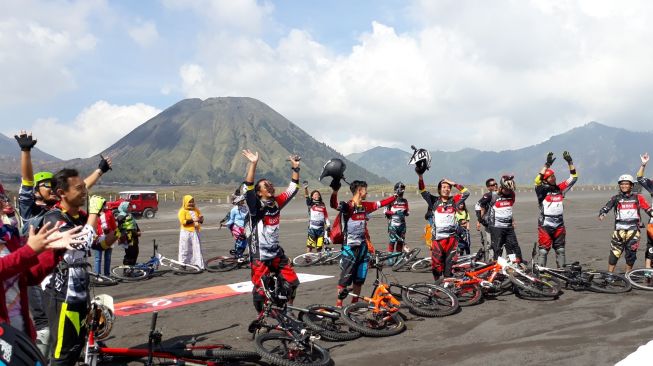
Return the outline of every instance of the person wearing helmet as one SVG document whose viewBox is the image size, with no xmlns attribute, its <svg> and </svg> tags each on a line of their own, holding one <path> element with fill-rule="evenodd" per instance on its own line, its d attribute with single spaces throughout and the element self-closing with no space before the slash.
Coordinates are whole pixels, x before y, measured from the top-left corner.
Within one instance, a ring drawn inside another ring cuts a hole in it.
<svg viewBox="0 0 653 366">
<path fill-rule="evenodd" d="M 248 211 L 245 202 L 245 197 L 242 195 L 238 195 L 233 198 L 232 202 L 234 206 L 232 208 L 229 213 L 228 219 L 224 224 L 230 231 L 234 239 L 234 249 L 233 254 L 237 259 L 239 261 L 245 261 L 243 254 L 247 246 L 245 231 L 245 223 L 247 219 Z"/>
<path fill-rule="evenodd" d="M 374 249 L 369 237 L 367 226 L 368 216 L 373 212 L 392 203 L 396 199 L 394 195 L 375 202 L 365 202 L 367 195 L 367 182 L 360 180 L 355 180 L 349 185 L 352 195 L 352 199 L 348 201 L 338 201 L 338 191 L 341 187 L 340 178 L 333 178 L 330 185 L 333 190 L 330 199 L 330 206 L 341 213 L 343 226 L 344 239 L 342 248 L 341 271 L 337 287 L 337 295 L 336 306 L 341 307 L 348 291 L 347 287 L 351 285 L 353 294 L 359 295 L 366 279 L 370 254 Z M 353 296 L 352 302 L 356 302 L 358 298 Z"/>
<path fill-rule="evenodd" d="M 481 207 L 488 207 L 485 221 L 490 229 L 491 235 L 491 247 L 494 253 L 494 261 L 502 254 L 504 245 L 511 259 L 517 262 L 523 261 L 521 251 L 515 233 L 513 221 L 513 208 L 515 200 L 515 184 L 513 175 L 504 175 L 500 180 L 499 185 L 499 189 L 483 196 L 478 203 Z"/>
<path fill-rule="evenodd" d="M 309 215 L 309 221 L 307 237 L 307 252 L 310 252 L 314 249 L 319 252 L 321 251 L 323 247 L 325 234 L 330 230 L 330 223 L 327 211 L 320 192 L 317 190 L 313 190 L 309 196 L 308 185 L 308 181 L 303 181 L 304 194 Z"/>
<path fill-rule="evenodd" d="M 404 248 L 406 229 L 406 217 L 409 216 L 409 207 L 407 199 L 404 198 L 405 186 L 402 182 L 397 182 L 393 187 L 396 198 L 393 203 L 387 206 L 386 207 L 385 215 L 388 220 L 388 233 L 389 237 L 388 252 L 401 252 Z"/>
<path fill-rule="evenodd" d="M 250 257 L 252 261 L 251 266 L 251 280 L 253 284 L 253 303 L 257 312 L 261 312 L 265 301 L 265 293 L 262 287 L 261 278 L 271 272 L 276 272 L 293 288 L 288 302 L 292 304 L 299 284 L 299 280 L 289 260 L 280 244 L 279 239 L 280 212 L 292 199 L 297 193 L 299 181 L 300 163 L 300 157 L 296 155 L 289 156 L 291 171 L 291 181 L 285 191 L 277 195 L 273 184 L 267 178 L 262 178 L 254 183 L 259 154 L 246 149 L 241 153 L 249 162 L 245 183 L 245 198 L 249 213 L 249 220 L 252 232 L 249 244 Z"/>
<path fill-rule="evenodd" d="M 44 216 L 59 200 L 52 188 L 54 175 L 50 172 L 42 171 L 34 174 L 31 157 L 31 150 L 37 142 L 30 133 L 23 130 L 14 136 L 21 150 L 21 172 L 22 180 L 18 196 L 18 212 L 23 224 L 21 235 L 26 236 L 31 225 L 38 229 L 42 224 Z M 31 286 L 28 291 L 30 304 L 38 335 L 37 344 L 46 355 L 50 337 L 48 321 L 43 302 L 43 291 L 41 286 Z M 92 187 L 99 179 L 101 175 L 111 169 L 111 158 L 101 158 L 99 167 L 84 180 L 87 188 Z"/>
<path fill-rule="evenodd" d="M 119 204 L 115 218 L 117 222 L 117 234 L 118 246 L 124 249 L 125 253 L 123 259 L 123 265 L 136 265 L 139 252 L 139 240 L 141 233 L 139 226 L 136 220 L 130 212 L 130 205 L 128 201 L 124 201 Z"/>
<path fill-rule="evenodd" d="M 619 193 L 615 195 L 600 209 L 598 218 L 602 221 L 610 210 L 614 211 L 615 218 L 614 229 L 611 240 L 611 247 L 608 262 L 608 272 L 614 272 L 618 260 L 625 252 L 625 259 L 626 263 L 625 270 L 627 272 L 631 270 L 636 260 L 636 252 L 639 246 L 640 234 L 639 228 L 640 222 L 640 209 L 643 209 L 649 216 L 653 216 L 653 211 L 643 195 L 636 193 L 632 191 L 635 181 L 631 175 L 627 174 L 623 174 L 618 178 L 619 189 Z"/>
<path fill-rule="evenodd" d="M 548 152 L 545 164 L 539 173 L 535 178 L 535 192 L 537 197 L 540 213 L 538 219 L 538 239 L 539 265 L 546 266 L 548 252 L 553 248 L 556 254 L 556 263 L 559 268 L 564 267 L 566 263 L 565 255 L 566 233 L 563 217 L 563 201 L 567 193 L 576 182 L 578 177 L 572 158 L 568 151 L 563 151 L 563 157 L 569 166 L 570 178 L 557 185 L 555 173 L 551 168 L 555 158 L 553 152 Z"/>
<path fill-rule="evenodd" d="M 637 173 L 637 180 L 643 188 L 644 187 L 653 197 L 653 182 L 651 179 L 644 177 L 645 168 L 649 160 L 649 153 L 645 153 L 640 156 L 641 161 L 641 165 Z M 652 268 L 653 256 L 653 218 L 651 218 L 647 226 L 647 246 L 645 254 L 645 268 Z M 653 279 L 649 279 L 649 281 L 653 280 Z"/>
<path fill-rule="evenodd" d="M 471 193 L 463 186 L 445 178 L 439 181 L 437 186 L 438 196 L 433 195 L 427 190 L 424 182 L 422 173 L 416 169 L 418 176 L 418 188 L 424 200 L 425 200 L 433 215 L 432 219 L 433 223 L 431 248 L 432 258 L 432 273 L 435 281 L 439 280 L 440 276 L 450 277 L 453 254 L 457 249 L 457 242 L 456 233 L 457 229 L 456 214 L 457 207 L 460 203 L 464 203 Z M 460 193 L 451 196 L 451 191 L 454 186 Z"/>
</svg>

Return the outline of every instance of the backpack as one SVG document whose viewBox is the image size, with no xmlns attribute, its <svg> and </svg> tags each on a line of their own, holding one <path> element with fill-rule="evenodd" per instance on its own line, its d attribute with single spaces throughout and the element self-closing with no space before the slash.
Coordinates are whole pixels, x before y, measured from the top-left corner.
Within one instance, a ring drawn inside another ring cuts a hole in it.
<svg viewBox="0 0 653 366">
<path fill-rule="evenodd" d="M 348 212 L 349 206 L 346 202 L 340 202 L 339 211 L 334 220 L 329 233 L 329 239 L 332 244 L 344 244 L 344 233 L 346 230 L 346 221 L 342 221 L 347 219 L 343 212 Z"/>
</svg>

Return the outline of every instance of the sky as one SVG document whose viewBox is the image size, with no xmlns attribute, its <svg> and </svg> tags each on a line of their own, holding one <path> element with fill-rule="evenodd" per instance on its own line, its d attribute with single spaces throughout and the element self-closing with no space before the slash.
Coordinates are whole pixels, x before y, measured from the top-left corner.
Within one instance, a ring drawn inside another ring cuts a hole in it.
<svg viewBox="0 0 653 366">
<path fill-rule="evenodd" d="M 563 1 L 551 0 L 387 0 L 331 1 L 275 0 L 163 0 L 159 1 L 103 0 L 0 1 L 0 132 L 10 136 L 22 129 L 34 131 L 40 149 L 63 159 L 94 156 L 152 117 L 182 99 L 233 96 L 252 97 L 262 101 L 319 140 L 346 154 L 381 145 L 409 150 L 410 144 L 435 150 L 455 151 L 467 147 L 489 150 L 514 149 L 542 142 L 551 136 L 592 121 L 633 130 L 650 131 L 653 112 L 653 2 L 592 0 Z"/>
</svg>

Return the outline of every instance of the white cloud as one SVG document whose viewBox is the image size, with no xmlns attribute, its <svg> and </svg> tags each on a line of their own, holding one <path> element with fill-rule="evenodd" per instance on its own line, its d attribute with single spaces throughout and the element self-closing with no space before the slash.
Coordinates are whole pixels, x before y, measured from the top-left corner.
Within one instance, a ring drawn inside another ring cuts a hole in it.
<svg viewBox="0 0 653 366">
<path fill-rule="evenodd" d="M 159 39 L 159 34 L 156 25 L 153 21 L 147 21 L 139 24 L 130 28 L 128 32 L 130 37 L 138 44 L 143 47 L 149 46 Z"/>
<path fill-rule="evenodd" d="M 4 77 L 0 85 L 0 108 L 38 100 L 46 100 L 58 94 L 75 88 L 77 84 L 71 65 L 77 58 L 94 50 L 98 41 L 95 35 L 88 30 L 89 17 L 100 12 L 106 13 L 105 1 L 45 1 L 27 0 L 18 2 L 0 2 L 0 69 Z"/>
<path fill-rule="evenodd" d="M 38 147 L 44 151 L 63 159 L 80 158 L 85 158 L 99 153 L 113 144 L 140 125 L 162 111 L 157 108 L 141 103 L 125 106 L 111 104 L 105 101 L 99 101 L 84 109 L 72 122 L 62 122 L 55 118 L 46 118 L 37 120 L 32 127 L 35 136 L 38 140 Z"/>
<path fill-rule="evenodd" d="M 235 31 L 251 33 L 255 34 L 261 32 L 264 27 L 271 21 L 270 17 L 274 9 L 273 5 L 269 2 L 265 1 L 259 3 L 255 0 L 240 0 L 236 1 L 230 0 L 165 0 L 164 5 L 173 10 L 186 9 L 190 9 L 207 21 L 207 23 L 211 29 L 230 29 Z"/>
<path fill-rule="evenodd" d="M 188 97 L 248 96 L 260 99 L 318 138 L 342 149 L 363 148 L 377 143 L 419 145 L 434 149 L 455 150 L 464 147 L 501 150 L 538 143 L 552 135 L 593 120 L 636 129 L 650 129 L 653 88 L 653 49 L 649 47 L 653 40 L 653 3 L 638 1 L 615 2 L 605 1 L 505 1 L 487 2 L 429 1 L 414 1 L 407 11 L 419 25 L 409 32 L 399 33 L 391 26 L 374 21 L 370 31 L 360 35 L 354 47 L 347 53 L 335 53 L 303 30 L 292 29 L 275 45 L 252 33 L 208 32 L 198 37 L 198 54 L 180 69 L 181 88 Z"/>
</svg>

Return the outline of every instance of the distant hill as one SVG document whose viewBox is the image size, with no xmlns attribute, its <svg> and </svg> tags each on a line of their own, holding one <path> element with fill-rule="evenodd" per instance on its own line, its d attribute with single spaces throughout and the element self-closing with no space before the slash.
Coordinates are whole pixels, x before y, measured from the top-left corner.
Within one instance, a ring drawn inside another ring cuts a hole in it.
<svg viewBox="0 0 653 366">
<path fill-rule="evenodd" d="M 592 122 L 585 125 L 555 136 L 539 144 L 519 149 L 497 152 L 466 149 L 453 152 L 432 151 L 432 167 L 426 175 L 431 182 L 445 177 L 465 183 L 481 184 L 489 177 L 499 177 L 501 173 L 507 172 L 514 173 L 519 184 L 531 184 L 532 180 L 542 166 L 548 151 L 554 151 L 558 158 L 553 167 L 561 178 L 568 176 L 566 163 L 562 158 L 562 152 L 566 150 L 570 151 L 580 176 L 580 184 L 614 183 L 619 175 L 629 173 L 634 175 L 639 166 L 639 155 L 644 152 L 653 153 L 651 146 L 653 139 L 653 132 L 637 132 L 606 126 L 596 122 Z M 411 182 L 417 180 L 412 166 L 405 165 L 411 154 L 399 149 L 377 147 L 364 152 L 348 155 L 350 159 L 373 172 L 394 181 L 399 180 Z"/>
<path fill-rule="evenodd" d="M 262 154 L 258 167 L 257 177 L 266 177 L 279 184 L 287 182 L 290 176 L 290 167 L 286 159 L 290 154 L 297 153 L 302 157 L 301 178 L 316 182 L 326 161 L 331 158 L 337 157 L 347 160 L 342 155 L 323 143 L 319 142 L 264 103 L 251 98 L 224 97 L 218 98 L 182 100 L 141 125 L 101 153 L 114 159 L 114 169 L 102 179 L 106 182 L 138 184 L 166 184 L 211 183 L 224 184 L 239 183 L 244 179 L 247 162 L 240 152 L 246 148 L 258 151 Z M 364 179 L 373 184 L 387 183 L 386 179 L 364 170 L 354 163 L 347 161 L 346 177 Z M 87 159 L 77 159 L 51 166 L 55 169 L 63 165 L 77 167 L 84 171 L 89 171 L 96 167 L 99 160 L 98 155 Z"/>
<path fill-rule="evenodd" d="M 4 180 L 15 180 L 19 178 L 20 174 L 20 163 L 21 151 L 17 143 L 13 137 L 9 137 L 0 133 L 0 177 Z M 41 166 L 57 162 L 61 162 L 61 159 L 57 158 L 42 151 L 36 147 L 32 150 L 31 154 L 35 167 Z"/>
</svg>

